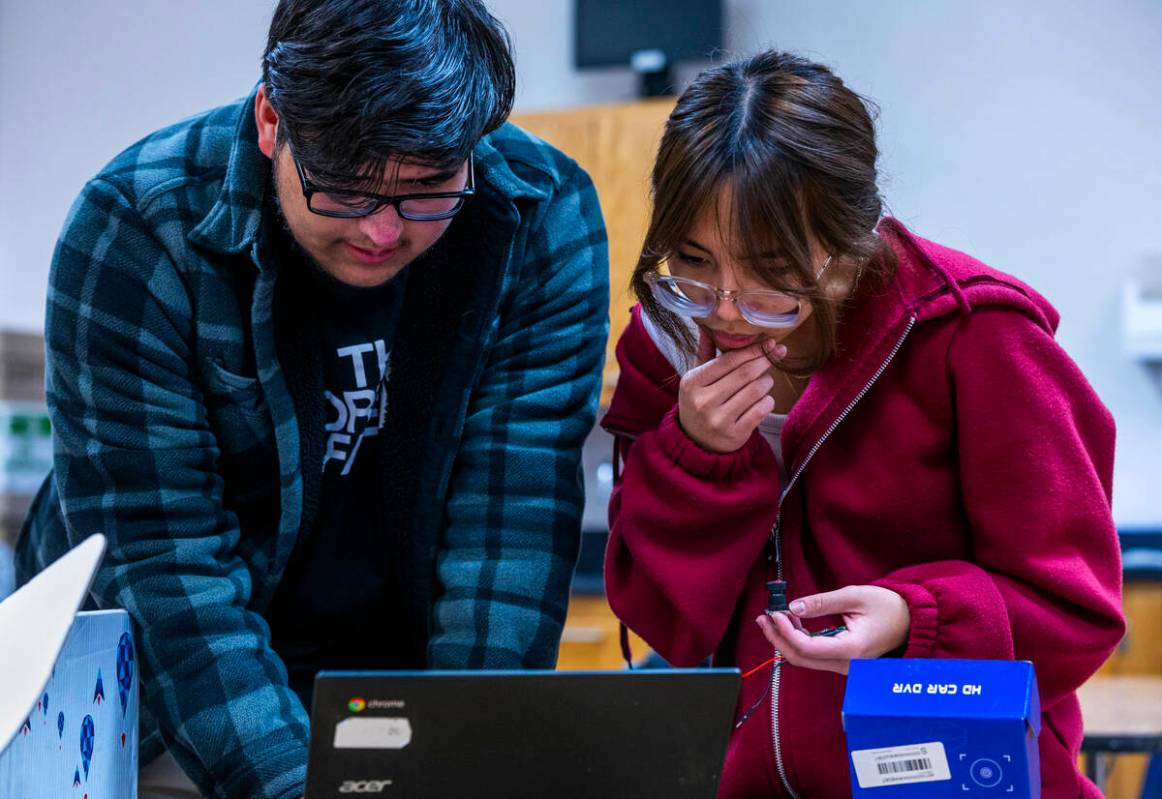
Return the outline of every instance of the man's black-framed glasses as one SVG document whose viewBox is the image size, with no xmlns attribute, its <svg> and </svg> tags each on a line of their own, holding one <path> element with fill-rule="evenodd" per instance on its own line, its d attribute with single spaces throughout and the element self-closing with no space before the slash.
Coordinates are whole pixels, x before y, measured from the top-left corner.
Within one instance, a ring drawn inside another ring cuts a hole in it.
<svg viewBox="0 0 1162 799">
<path fill-rule="evenodd" d="M 313 213 L 332 218 L 359 218 L 375 214 L 388 205 L 392 205 L 401 218 L 413 221 L 435 221 L 451 218 L 461 210 L 467 198 L 475 194 L 474 159 L 470 152 L 468 159 L 468 174 L 465 188 L 459 191 L 406 194 L 394 196 L 326 188 L 314 184 L 307 176 L 299 161 L 293 158 L 308 208 Z"/>
</svg>

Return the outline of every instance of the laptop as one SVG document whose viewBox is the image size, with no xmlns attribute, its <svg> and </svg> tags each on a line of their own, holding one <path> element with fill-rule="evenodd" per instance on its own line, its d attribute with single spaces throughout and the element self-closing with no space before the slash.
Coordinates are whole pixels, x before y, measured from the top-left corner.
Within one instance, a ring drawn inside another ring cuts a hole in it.
<svg viewBox="0 0 1162 799">
<path fill-rule="evenodd" d="M 306 799 L 361 796 L 419 799 L 582 799 L 655 796 L 670 799 L 714 799 L 733 719 L 740 681 L 737 669 L 667 669 L 611 672 L 322 672 L 316 677 L 312 711 Z"/>
</svg>

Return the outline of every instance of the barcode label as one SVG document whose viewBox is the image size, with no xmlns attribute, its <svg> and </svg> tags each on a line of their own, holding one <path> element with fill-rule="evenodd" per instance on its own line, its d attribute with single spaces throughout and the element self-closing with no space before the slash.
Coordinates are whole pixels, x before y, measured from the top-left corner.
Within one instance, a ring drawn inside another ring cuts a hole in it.
<svg viewBox="0 0 1162 799">
<path fill-rule="evenodd" d="M 951 780 L 951 774 L 942 742 L 929 742 L 888 748 L 853 751 L 851 755 L 859 786 L 863 789 L 893 785 Z"/>
<path fill-rule="evenodd" d="M 927 770 L 931 769 L 931 761 L 925 757 L 918 759 L 909 759 L 901 761 L 891 761 L 878 763 L 877 768 L 880 774 L 889 774 L 914 771 Z"/>
</svg>

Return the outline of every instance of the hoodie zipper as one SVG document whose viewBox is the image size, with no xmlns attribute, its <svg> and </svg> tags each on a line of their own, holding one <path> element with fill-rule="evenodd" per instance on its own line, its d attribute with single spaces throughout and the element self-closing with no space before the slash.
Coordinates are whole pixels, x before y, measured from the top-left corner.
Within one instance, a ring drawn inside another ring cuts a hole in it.
<svg viewBox="0 0 1162 799">
<path fill-rule="evenodd" d="M 776 517 L 771 533 L 775 556 L 776 579 L 783 580 L 783 566 L 781 552 L 781 513 L 784 502 L 794 484 L 817 452 L 839 425 L 851 412 L 856 405 L 867 393 L 887 368 L 903 345 L 916 321 L 914 316 L 909 319 L 906 327 L 885 360 L 858 393 L 811 448 L 780 495 Z M 778 722 L 779 718 L 778 705 L 781 666 L 780 651 L 775 649 L 775 662 L 772 669 L 771 684 L 771 719 L 772 739 L 776 768 L 783 785 L 792 799 L 799 799 L 789 783 L 780 745 Z"/>
</svg>

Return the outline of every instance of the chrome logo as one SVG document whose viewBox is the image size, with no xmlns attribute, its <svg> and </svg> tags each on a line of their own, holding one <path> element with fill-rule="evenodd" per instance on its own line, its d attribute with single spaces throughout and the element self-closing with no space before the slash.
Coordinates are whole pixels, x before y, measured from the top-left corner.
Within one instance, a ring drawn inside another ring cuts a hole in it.
<svg viewBox="0 0 1162 799">
<path fill-rule="evenodd" d="M 360 697 L 355 697 L 350 699 L 347 705 L 349 710 L 356 713 L 362 712 L 367 706 L 366 701 Z"/>
</svg>

